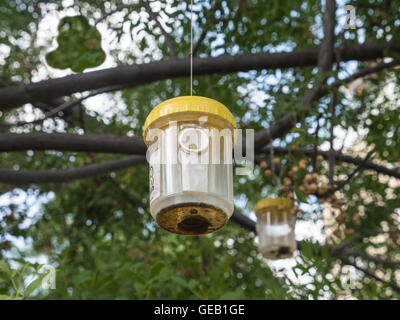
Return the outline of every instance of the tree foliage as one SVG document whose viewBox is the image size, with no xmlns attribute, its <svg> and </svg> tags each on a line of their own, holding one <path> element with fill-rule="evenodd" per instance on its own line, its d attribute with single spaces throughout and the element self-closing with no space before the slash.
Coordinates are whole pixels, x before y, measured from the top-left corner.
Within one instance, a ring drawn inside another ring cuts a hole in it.
<svg viewBox="0 0 400 320">
<path fill-rule="evenodd" d="M 323 222 L 325 241 L 321 244 L 311 238 L 301 242 L 301 248 L 290 266 L 284 270 L 273 268 L 258 252 L 254 232 L 231 221 L 220 231 L 203 237 L 187 237 L 170 234 L 158 228 L 149 212 L 148 166 L 137 166 L 67 183 L 25 184 L 0 184 L 0 298 L 107 299 L 313 299 L 327 298 L 396 299 L 400 296 L 399 166 L 400 152 L 399 82 L 400 69 L 394 65 L 369 73 L 353 82 L 345 81 L 349 76 L 399 58 L 400 34 L 396 32 L 400 23 L 400 7 L 392 0 L 337 0 L 334 48 L 372 43 L 382 48 L 382 54 L 371 51 L 368 59 L 341 58 L 336 49 L 328 72 L 320 73 L 317 65 L 289 68 L 262 68 L 240 72 L 209 73 L 194 78 L 194 94 L 214 98 L 229 107 L 242 129 L 249 128 L 259 131 L 275 125 L 288 114 L 296 114 L 296 123 L 290 130 L 274 138 L 275 157 L 279 157 L 277 178 L 265 176 L 265 170 L 258 165 L 250 176 L 236 176 L 234 182 L 235 204 L 248 217 L 259 198 L 278 195 L 288 173 L 303 160 L 308 162 L 306 168 L 293 179 L 294 190 L 304 212 L 297 220 Z M 16 108 L 7 108 L 7 88 L 76 73 L 101 65 L 98 70 L 111 67 L 169 61 L 172 67 L 177 61 L 174 55 L 187 60 L 190 48 L 190 1 L 150 1 L 151 15 L 144 0 L 128 3 L 121 0 L 53 1 L 7 0 L 0 5 L 0 90 L 0 137 L 9 133 L 17 135 L 38 133 L 102 134 L 140 138 L 146 116 L 159 102 L 190 92 L 187 77 L 160 80 L 155 76 L 144 84 L 133 88 L 128 84 L 107 89 L 98 97 L 85 99 L 49 116 L 50 111 L 82 97 L 84 92 L 49 100 L 44 96 Z M 281 53 L 319 48 L 324 41 L 325 1 L 307 0 L 197 0 L 193 8 L 196 54 L 200 59 L 228 55 L 256 59 L 259 53 Z M 123 158 L 120 154 L 50 150 L 35 150 L 28 145 L 16 152 L 0 152 L 0 168 L 20 171 L 67 170 Z M 317 173 L 323 184 L 333 180 L 335 187 L 346 181 L 334 194 L 337 208 L 317 191 L 305 194 L 298 183 L 308 173 Z M 44 290 L 38 285 L 45 273 L 41 273 L 40 264 L 47 262 L 57 269 L 56 290 Z M 336 151 L 359 160 L 356 164 L 325 156 L 323 161 L 316 161 L 317 155 L 303 150 L 331 150 L 332 140 Z M 356 28 L 345 29 L 345 4 L 355 6 Z M 326 92 L 313 103 L 302 104 L 309 91 L 322 83 Z M 273 161 L 267 144 L 256 152 L 258 159 L 269 164 Z M 366 161 L 389 169 L 393 176 L 365 168 Z M 367 151 L 373 148 L 375 152 L 366 160 Z"/>
</svg>

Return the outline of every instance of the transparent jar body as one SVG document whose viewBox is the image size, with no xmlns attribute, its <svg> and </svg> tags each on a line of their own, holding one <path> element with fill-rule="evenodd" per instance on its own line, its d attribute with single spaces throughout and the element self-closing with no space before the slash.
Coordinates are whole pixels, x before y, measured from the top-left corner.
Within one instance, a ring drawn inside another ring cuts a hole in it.
<svg viewBox="0 0 400 320">
<path fill-rule="evenodd" d="M 148 143 L 148 159 L 150 167 L 150 212 L 159 225 L 170 232 L 189 235 L 197 235 L 213 232 L 223 227 L 233 212 L 233 172 L 232 161 L 233 135 L 234 129 L 230 123 L 217 116 L 196 112 L 183 112 L 164 117 L 154 122 L 149 128 L 146 134 L 146 139 Z"/>
<path fill-rule="evenodd" d="M 292 257 L 297 247 L 294 230 L 297 217 L 290 213 L 290 209 L 286 209 L 280 210 L 276 207 L 262 209 L 262 212 L 257 212 L 258 219 L 256 227 L 258 236 L 259 246 L 259 251 L 265 258 L 273 260 L 278 259 L 282 259 Z"/>
</svg>

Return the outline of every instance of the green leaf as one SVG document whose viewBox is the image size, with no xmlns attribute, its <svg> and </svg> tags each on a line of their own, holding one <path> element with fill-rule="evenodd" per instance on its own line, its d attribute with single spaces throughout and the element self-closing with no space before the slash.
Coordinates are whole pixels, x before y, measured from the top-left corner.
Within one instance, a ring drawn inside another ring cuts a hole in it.
<svg viewBox="0 0 400 320">
<path fill-rule="evenodd" d="M 165 263 L 161 261 L 159 261 L 151 266 L 149 275 L 151 279 L 152 278 L 159 274 L 161 270 L 165 267 Z"/>
<path fill-rule="evenodd" d="M 243 290 L 240 288 L 238 288 L 234 291 L 226 292 L 219 297 L 219 300 L 236 300 L 241 299 L 241 298 L 243 294 Z"/>
<path fill-rule="evenodd" d="M 10 270 L 9 266 L 6 261 L 2 260 L 0 260 L 0 272 L 2 272 L 6 274 L 11 276 L 11 268 Z"/>
<path fill-rule="evenodd" d="M 28 285 L 24 291 L 23 295 L 24 297 L 28 297 L 32 292 L 40 287 L 43 279 L 50 271 L 47 272 L 42 274 L 41 274 L 34 280 Z"/>
<path fill-rule="evenodd" d="M 21 300 L 24 298 L 20 297 L 16 297 L 5 295 L 0 295 L 0 300 Z"/>
<path fill-rule="evenodd" d="M 59 34 L 57 38 L 58 48 L 46 55 L 46 60 L 49 65 L 54 68 L 61 69 L 72 68 L 70 69 L 76 72 L 81 72 L 86 69 L 96 67 L 100 65 L 104 62 L 106 56 L 101 47 L 101 35 L 95 27 L 90 25 L 86 18 L 82 16 L 75 16 L 71 17 L 66 17 L 60 20 L 58 27 Z"/>
<path fill-rule="evenodd" d="M 307 198 L 306 194 L 302 191 L 300 189 L 296 188 L 295 190 L 296 196 L 298 200 L 305 203 L 307 202 Z"/>
</svg>

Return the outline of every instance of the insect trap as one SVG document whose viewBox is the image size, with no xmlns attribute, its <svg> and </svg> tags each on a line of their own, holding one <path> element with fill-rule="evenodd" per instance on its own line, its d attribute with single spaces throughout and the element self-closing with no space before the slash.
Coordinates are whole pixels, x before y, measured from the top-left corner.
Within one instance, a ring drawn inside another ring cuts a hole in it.
<svg viewBox="0 0 400 320">
<path fill-rule="evenodd" d="M 235 141 L 235 130 L 237 126 L 234 116 L 224 105 L 212 99 L 198 96 L 182 96 L 165 101 L 154 108 L 145 121 L 144 130 L 144 140 L 148 147 L 147 157 L 150 167 L 150 210 L 153 217 L 161 227 L 173 233 L 185 235 L 199 235 L 213 232 L 223 227 L 233 212 L 233 179 L 232 152 Z"/>
<path fill-rule="evenodd" d="M 256 228 L 259 241 L 259 251 L 265 258 L 274 260 L 292 257 L 296 247 L 295 235 L 294 232 L 296 220 L 296 215 L 293 210 L 291 200 L 284 198 L 268 198 L 258 201 L 255 207 L 255 212 L 258 218 Z"/>
</svg>

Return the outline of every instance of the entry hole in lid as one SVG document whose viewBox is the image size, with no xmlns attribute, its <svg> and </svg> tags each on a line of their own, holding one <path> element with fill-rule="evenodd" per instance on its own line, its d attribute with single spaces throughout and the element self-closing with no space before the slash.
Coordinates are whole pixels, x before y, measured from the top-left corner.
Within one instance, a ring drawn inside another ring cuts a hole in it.
<svg viewBox="0 0 400 320">
<path fill-rule="evenodd" d="M 200 216 L 194 216 L 192 217 L 188 217 L 183 220 L 179 223 L 178 224 L 178 229 L 182 231 L 189 231 L 203 233 L 208 229 L 209 224 L 208 220 Z"/>
<path fill-rule="evenodd" d="M 181 148 L 187 152 L 201 152 L 207 149 L 209 142 L 209 138 L 208 134 L 204 129 L 198 128 L 186 128 L 179 134 L 179 144 Z"/>
</svg>

